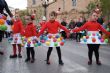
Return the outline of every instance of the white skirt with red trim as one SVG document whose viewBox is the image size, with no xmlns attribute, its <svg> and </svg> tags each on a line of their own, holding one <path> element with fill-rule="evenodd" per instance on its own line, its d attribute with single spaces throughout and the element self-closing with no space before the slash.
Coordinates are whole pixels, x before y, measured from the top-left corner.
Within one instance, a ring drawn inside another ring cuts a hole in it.
<svg viewBox="0 0 110 73">
<path fill-rule="evenodd" d="M 81 38 L 81 42 L 79 43 L 88 44 L 107 44 L 108 43 L 108 39 L 104 39 L 98 31 L 88 31 L 86 36 L 84 36 Z"/>
</svg>

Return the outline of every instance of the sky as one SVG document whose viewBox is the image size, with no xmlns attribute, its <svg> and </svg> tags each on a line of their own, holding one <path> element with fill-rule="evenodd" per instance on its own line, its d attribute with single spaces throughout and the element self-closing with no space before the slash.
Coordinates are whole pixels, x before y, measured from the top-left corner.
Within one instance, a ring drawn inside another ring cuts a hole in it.
<svg viewBox="0 0 110 73">
<path fill-rule="evenodd" d="M 10 6 L 14 8 L 25 9 L 26 9 L 27 5 L 27 0 L 4 0 L 7 2 L 8 6 Z"/>
</svg>

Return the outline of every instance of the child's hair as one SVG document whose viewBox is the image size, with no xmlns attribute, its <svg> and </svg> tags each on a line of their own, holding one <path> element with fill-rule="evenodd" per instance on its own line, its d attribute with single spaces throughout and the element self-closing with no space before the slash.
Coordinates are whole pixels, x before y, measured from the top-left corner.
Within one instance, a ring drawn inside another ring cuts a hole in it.
<svg viewBox="0 0 110 73">
<path fill-rule="evenodd" d="M 93 11 L 88 15 L 90 16 L 94 13 L 99 14 L 95 11 Z"/>
<path fill-rule="evenodd" d="M 48 15 L 53 16 L 55 16 L 56 18 L 57 14 L 55 11 L 53 11 Z"/>
</svg>

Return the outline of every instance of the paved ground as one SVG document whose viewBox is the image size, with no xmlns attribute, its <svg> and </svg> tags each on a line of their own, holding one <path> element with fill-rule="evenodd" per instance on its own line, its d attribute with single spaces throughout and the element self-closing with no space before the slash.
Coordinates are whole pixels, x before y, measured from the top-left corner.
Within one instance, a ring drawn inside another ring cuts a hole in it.
<svg viewBox="0 0 110 73">
<path fill-rule="evenodd" d="M 59 66 L 58 63 L 58 59 L 56 49 L 54 49 L 51 55 L 51 60 L 52 64 L 50 65 L 46 65 L 45 61 L 44 61 L 46 58 L 47 47 L 41 47 L 35 48 L 36 54 L 36 59 L 35 63 L 31 64 L 32 63 L 25 63 L 24 61 L 26 57 L 26 54 L 25 49 L 24 47 L 22 52 L 23 58 L 21 59 L 18 58 L 14 59 L 10 59 L 9 56 L 10 55 L 12 51 L 12 47 L 11 46 L 7 41 L 8 40 L 4 39 L 2 45 L 2 47 L 4 47 L 5 54 L 4 56 L 0 56 L 0 73 L 110 73 L 110 46 L 108 45 L 102 45 L 100 48 L 100 58 L 102 62 L 102 65 L 101 66 L 97 66 L 95 62 L 95 58 L 93 55 L 93 65 L 89 66 L 88 65 L 87 63 L 88 59 L 87 52 L 88 50 L 86 45 L 83 45 L 76 42 L 72 40 L 67 40 L 66 44 L 64 45 L 66 46 L 61 47 L 62 49 L 62 55 L 64 63 L 65 63 L 64 66 Z M 1 42 L 0 44 L 1 46 Z"/>
</svg>

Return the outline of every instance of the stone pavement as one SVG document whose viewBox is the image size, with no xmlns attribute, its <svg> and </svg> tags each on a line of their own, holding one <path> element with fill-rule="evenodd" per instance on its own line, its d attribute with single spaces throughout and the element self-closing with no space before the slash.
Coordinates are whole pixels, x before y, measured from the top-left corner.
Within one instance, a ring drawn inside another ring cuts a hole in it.
<svg viewBox="0 0 110 73">
<path fill-rule="evenodd" d="M 56 49 L 53 50 L 51 56 L 50 61 L 51 59 L 51 65 L 46 65 L 45 58 L 46 60 L 47 47 L 42 47 L 44 46 L 36 48 L 35 47 L 35 51 L 36 55 L 35 54 L 36 59 L 35 63 L 31 64 L 33 63 L 25 63 L 24 61 L 26 57 L 26 51 L 24 47 L 22 53 L 23 58 L 19 59 L 19 58 L 14 59 L 10 59 L 9 56 L 11 54 L 12 50 L 12 46 L 8 43 L 6 39 L 4 39 L 2 45 L 2 47 L 5 53 L 2 57 L 0 54 L 0 73 L 110 73 L 110 46 L 108 45 L 101 45 L 100 50 L 100 59 L 102 63 L 102 65 L 101 66 L 97 66 L 95 62 L 95 58 L 93 55 L 93 65 L 89 66 L 88 67 L 87 61 L 88 63 L 88 56 L 87 54 L 88 50 L 86 45 L 80 44 L 76 42 L 73 40 L 67 40 L 65 46 L 61 47 L 62 53 L 62 58 L 64 62 L 64 66 L 60 66 L 58 63 L 58 59 Z M 1 46 L 1 42 L 0 44 Z"/>
</svg>

